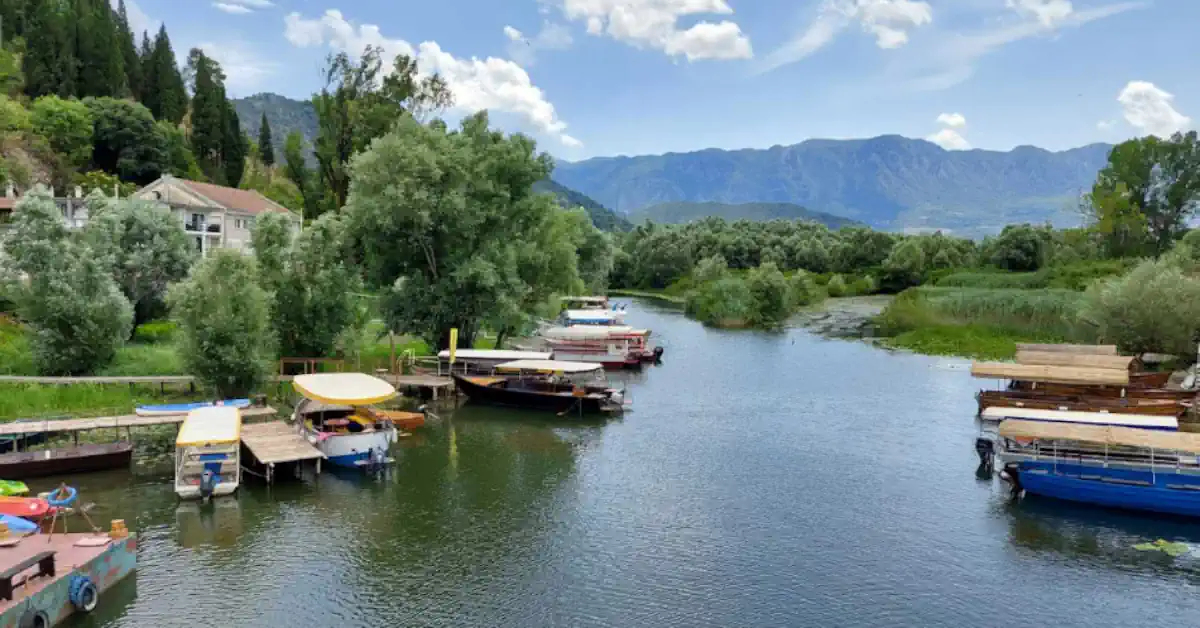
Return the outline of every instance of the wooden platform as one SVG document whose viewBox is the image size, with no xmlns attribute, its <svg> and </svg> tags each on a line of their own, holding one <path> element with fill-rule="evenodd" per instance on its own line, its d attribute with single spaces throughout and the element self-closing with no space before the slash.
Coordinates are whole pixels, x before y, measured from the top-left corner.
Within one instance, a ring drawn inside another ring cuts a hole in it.
<svg viewBox="0 0 1200 628">
<path fill-rule="evenodd" d="M 246 424 L 242 425 L 241 442 L 257 463 L 265 467 L 267 481 L 271 482 L 274 477 L 273 467 L 278 464 L 297 463 L 315 459 L 318 473 L 320 469 L 320 460 L 326 458 L 323 454 L 304 439 L 295 428 L 281 421 L 273 421 L 264 423 Z"/>
<path fill-rule="evenodd" d="M 15 383 L 53 385 L 76 385 L 80 384 L 101 385 L 124 384 L 192 384 L 196 379 L 192 376 L 134 376 L 122 377 L 96 376 L 74 377 L 50 377 L 2 375 L 0 379 L 0 383 Z"/>
<path fill-rule="evenodd" d="M 154 416 L 145 417 L 134 415 L 72 419 L 26 420 L 0 424 L 0 436 L 24 434 L 73 432 L 100 429 L 122 428 L 177 424 L 181 424 L 186 418 L 186 413 L 176 415 Z M 243 418 L 250 418 L 276 415 L 276 409 L 269 407 L 262 408 L 245 408 L 240 411 Z"/>
</svg>

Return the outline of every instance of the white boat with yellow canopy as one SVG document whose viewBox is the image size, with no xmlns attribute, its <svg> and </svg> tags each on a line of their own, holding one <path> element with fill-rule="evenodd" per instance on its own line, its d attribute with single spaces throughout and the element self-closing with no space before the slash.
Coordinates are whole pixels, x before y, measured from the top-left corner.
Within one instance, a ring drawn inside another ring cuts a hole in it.
<svg viewBox="0 0 1200 628">
<path fill-rule="evenodd" d="M 361 469 L 381 466 L 393 462 L 387 452 L 397 438 L 397 428 L 391 415 L 408 413 L 388 413 L 375 410 L 371 406 L 394 398 L 398 394 L 393 386 L 384 380 L 361 373 L 330 373 L 321 374 L 297 375 L 293 381 L 294 389 L 304 397 L 294 410 L 293 419 L 304 438 L 324 455 L 329 463 L 337 467 Z"/>
<path fill-rule="evenodd" d="M 241 421 L 240 409 L 228 406 L 213 406 L 193 410 L 187 416 L 179 431 L 176 442 L 175 467 L 175 491 L 181 499 L 197 499 L 228 495 L 236 491 L 240 484 L 241 467 L 240 461 Z"/>
</svg>

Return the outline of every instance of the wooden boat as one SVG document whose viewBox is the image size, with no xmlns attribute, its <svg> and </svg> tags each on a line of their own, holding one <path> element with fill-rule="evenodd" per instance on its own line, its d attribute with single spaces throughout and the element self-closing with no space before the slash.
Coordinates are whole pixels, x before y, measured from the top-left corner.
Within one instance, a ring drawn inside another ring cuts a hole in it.
<svg viewBox="0 0 1200 628">
<path fill-rule="evenodd" d="M 1087 396 L 1049 395 L 1024 391 L 980 391 L 977 396 L 980 412 L 990 407 L 1006 407 L 1070 411 L 1123 413 L 1168 416 L 1180 416 L 1188 410 L 1189 406 L 1182 402 L 1172 399 L 1137 399 Z"/>
<path fill-rule="evenodd" d="M 517 360 L 546 360 L 551 359 L 551 353 L 538 351 L 494 350 L 468 349 L 459 349 L 455 351 L 453 364 L 449 363 L 451 357 L 449 349 L 438 352 L 439 372 L 490 373 L 497 365 Z"/>
<path fill-rule="evenodd" d="M 1175 417 L 1167 416 L 1123 413 L 1086 412 L 1017 408 L 990 407 L 981 414 L 981 420 L 999 423 L 1011 419 L 1056 423 L 1124 427 L 1155 430 L 1174 431 L 1179 430 L 1179 422 Z"/>
<path fill-rule="evenodd" d="M 327 373 L 296 376 L 293 381 L 293 388 L 304 397 L 293 411 L 293 419 L 302 437 L 324 455 L 331 466 L 362 470 L 376 469 L 395 461 L 388 454 L 390 447 L 397 441 L 397 430 L 392 421 L 379 421 L 364 414 L 359 410 L 389 400 L 397 395 L 395 388 L 387 382 L 375 377 L 360 373 Z"/>
<path fill-rule="evenodd" d="M 514 372 L 513 376 L 476 376 L 452 375 L 458 390 L 474 401 L 498 405 L 568 414 L 597 414 L 621 411 L 623 398 L 621 392 L 607 386 L 583 385 L 570 382 L 559 377 L 599 372 L 602 368 L 601 364 L 552 361 L 517 361 L 499 366 L 498 370 Z"/>
<path fill-rule="evenodd" d="M 132 458 L 133 444 L 127 440 L 114 443 L 104 444 L 90 444 L 71 447 L 13 453 L 0 455 L 0 476 L 18 479 L 91 472 L 129 467 Z"/>
<path fill-rule="evenodd" d="M 230 495 L 239 488 L 241 475 L 240 455 L 241 413 L 235 406 L 213 406 L 194 409 L 188 414 L 179 431 L 176 442 L 174 488 L 180 499 L 202 499 Z"/>
<path fill-rule="evenodd" d="M 226 406 L 236 408 L 250 407 L 250 399 L 229 399 L 212 402 L 203 402 L 176 404 L 150 405 L 137 407 L 134 412 L 139 416 L 162 416 L 187 414 L 194 410 L 202 408 Z"/>
<path fill-rule="evenodd" d="M 409 431 L 422 427 L 426 421 L 426 415 L 422 412 L 416 412 L 381 410 L 370 407 L 361 407 L 356 409 L 357 413 L 370 419 L 376 421 L 389 421 L 398 429 Z"/>
<path fill-rule="evenodd" d="M 1157 388 L 1148 388 L 1113 386 L 1099 386 L 1046 383 L 1022 381 L 1014 381 L 1010 386 L 1011 390 L 1035 392 L 1045 395 L 1074 396 L 1086 396 L 1110 398 L 1147 399 L 1189 401 L 1195 399 L 1197 391 L 1172 390 Z"/>
</svg>

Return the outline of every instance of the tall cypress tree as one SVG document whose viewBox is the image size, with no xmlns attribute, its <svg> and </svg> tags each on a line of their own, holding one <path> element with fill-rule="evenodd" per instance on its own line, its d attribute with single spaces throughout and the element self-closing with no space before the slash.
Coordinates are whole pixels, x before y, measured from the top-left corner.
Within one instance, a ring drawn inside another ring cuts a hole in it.
<svg viewBox="0 0 1200 628">
<path fill-rule="evenodd" d="M 224 132 L 222 140 L 222 155 L 223 167 L 226 184 L 231 187 L 238 187 L 243 176 L 248 142 L 240 127 L 240 121 L 232 102 L 225 100 L 224 105 Z"/>
<path fill-rule="evenodd" d="M 275 151 L 273 146 L 271 129 L 265 111 L 262 115 L 259 131 L 258 142 L 261 161 L 269 168 L 275 164 Z"/>
<path fill-rule="evenodd" d="M 119 41 L 125 74 L 130 94 L 136 99 L 140 99 L 142 86 L 142 62 L 137 49 L 134 36 L 129 23 L 125 0 L 119 0 L 118 8 L 116 16 L 116 35 Z"/>
<path fill-rule="evenodd" d="M 123 96 L 127 89 L 124 67 L 124 59 L 112 12 L 107 0 L 75 0 L 76 52 L 79 62 L 77 66 L 76 93 L 81 97 Z"/>
<path fill-rule="evenodd" d="M 193 49 L 189 56 L 189 74 L 194 77 L 194 94 L 191 104 L 191 138 L 193 150 L 202 168 L 209 177 L 214 179 L 218 178 L 223 151 L 222 147 L 225 133 L 225 97 L 221 72 L 218 63 L 208 58 L 200 49 Z"/>
<path fill-rule="evenodd" d="M 15 38 L 23 35 L 24 31 L 24 24 L 27 0 L 4 0 L 4 2 L 0 2 L 0 20 L 2 20 L 2 28 L 0 32 L 4 42 L 8 42 Z"/>
<path fill-rule="evenodd" d="M 171 44 L 164 25 L 159 31 L 149 55 L 143 64 L 142 91 L 142 101 L 158 120 L 166 120 L 176 124 L 180 123 L 187 112 L 187 95 Z"/>
<path fill-rule="evenodd" d="M 23 63 L 25 78 L 25 91 L 32 98 L 54 94 L 65 97 L 73 96 L 75 91 L 75 67 L 74 44 L 67 13 L 61 3 L 55 0 L 33 0 L 27 7 L 24 27 L 25 33 L 37 33 L 32 37 L 28 37 Z"/>
</svg>

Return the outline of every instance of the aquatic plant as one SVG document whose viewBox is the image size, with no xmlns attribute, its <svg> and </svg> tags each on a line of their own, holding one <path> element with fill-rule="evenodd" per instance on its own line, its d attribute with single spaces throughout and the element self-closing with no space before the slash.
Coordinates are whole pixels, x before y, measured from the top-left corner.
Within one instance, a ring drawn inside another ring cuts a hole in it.
<svg viewBox="0 0 1200 628">
<path fill-rule="evenodd" d="M 1163 539 L 1159 539 L 1155 541 L 1137 544 L 1132 548 L 1139 551 L 1157 551 L 1162 552 L 1172 557 L 1178 557 L 1190 551 L 1190 546 L 1185 543 L 1179 542 L 1169 542 Z"/>
</svg>

